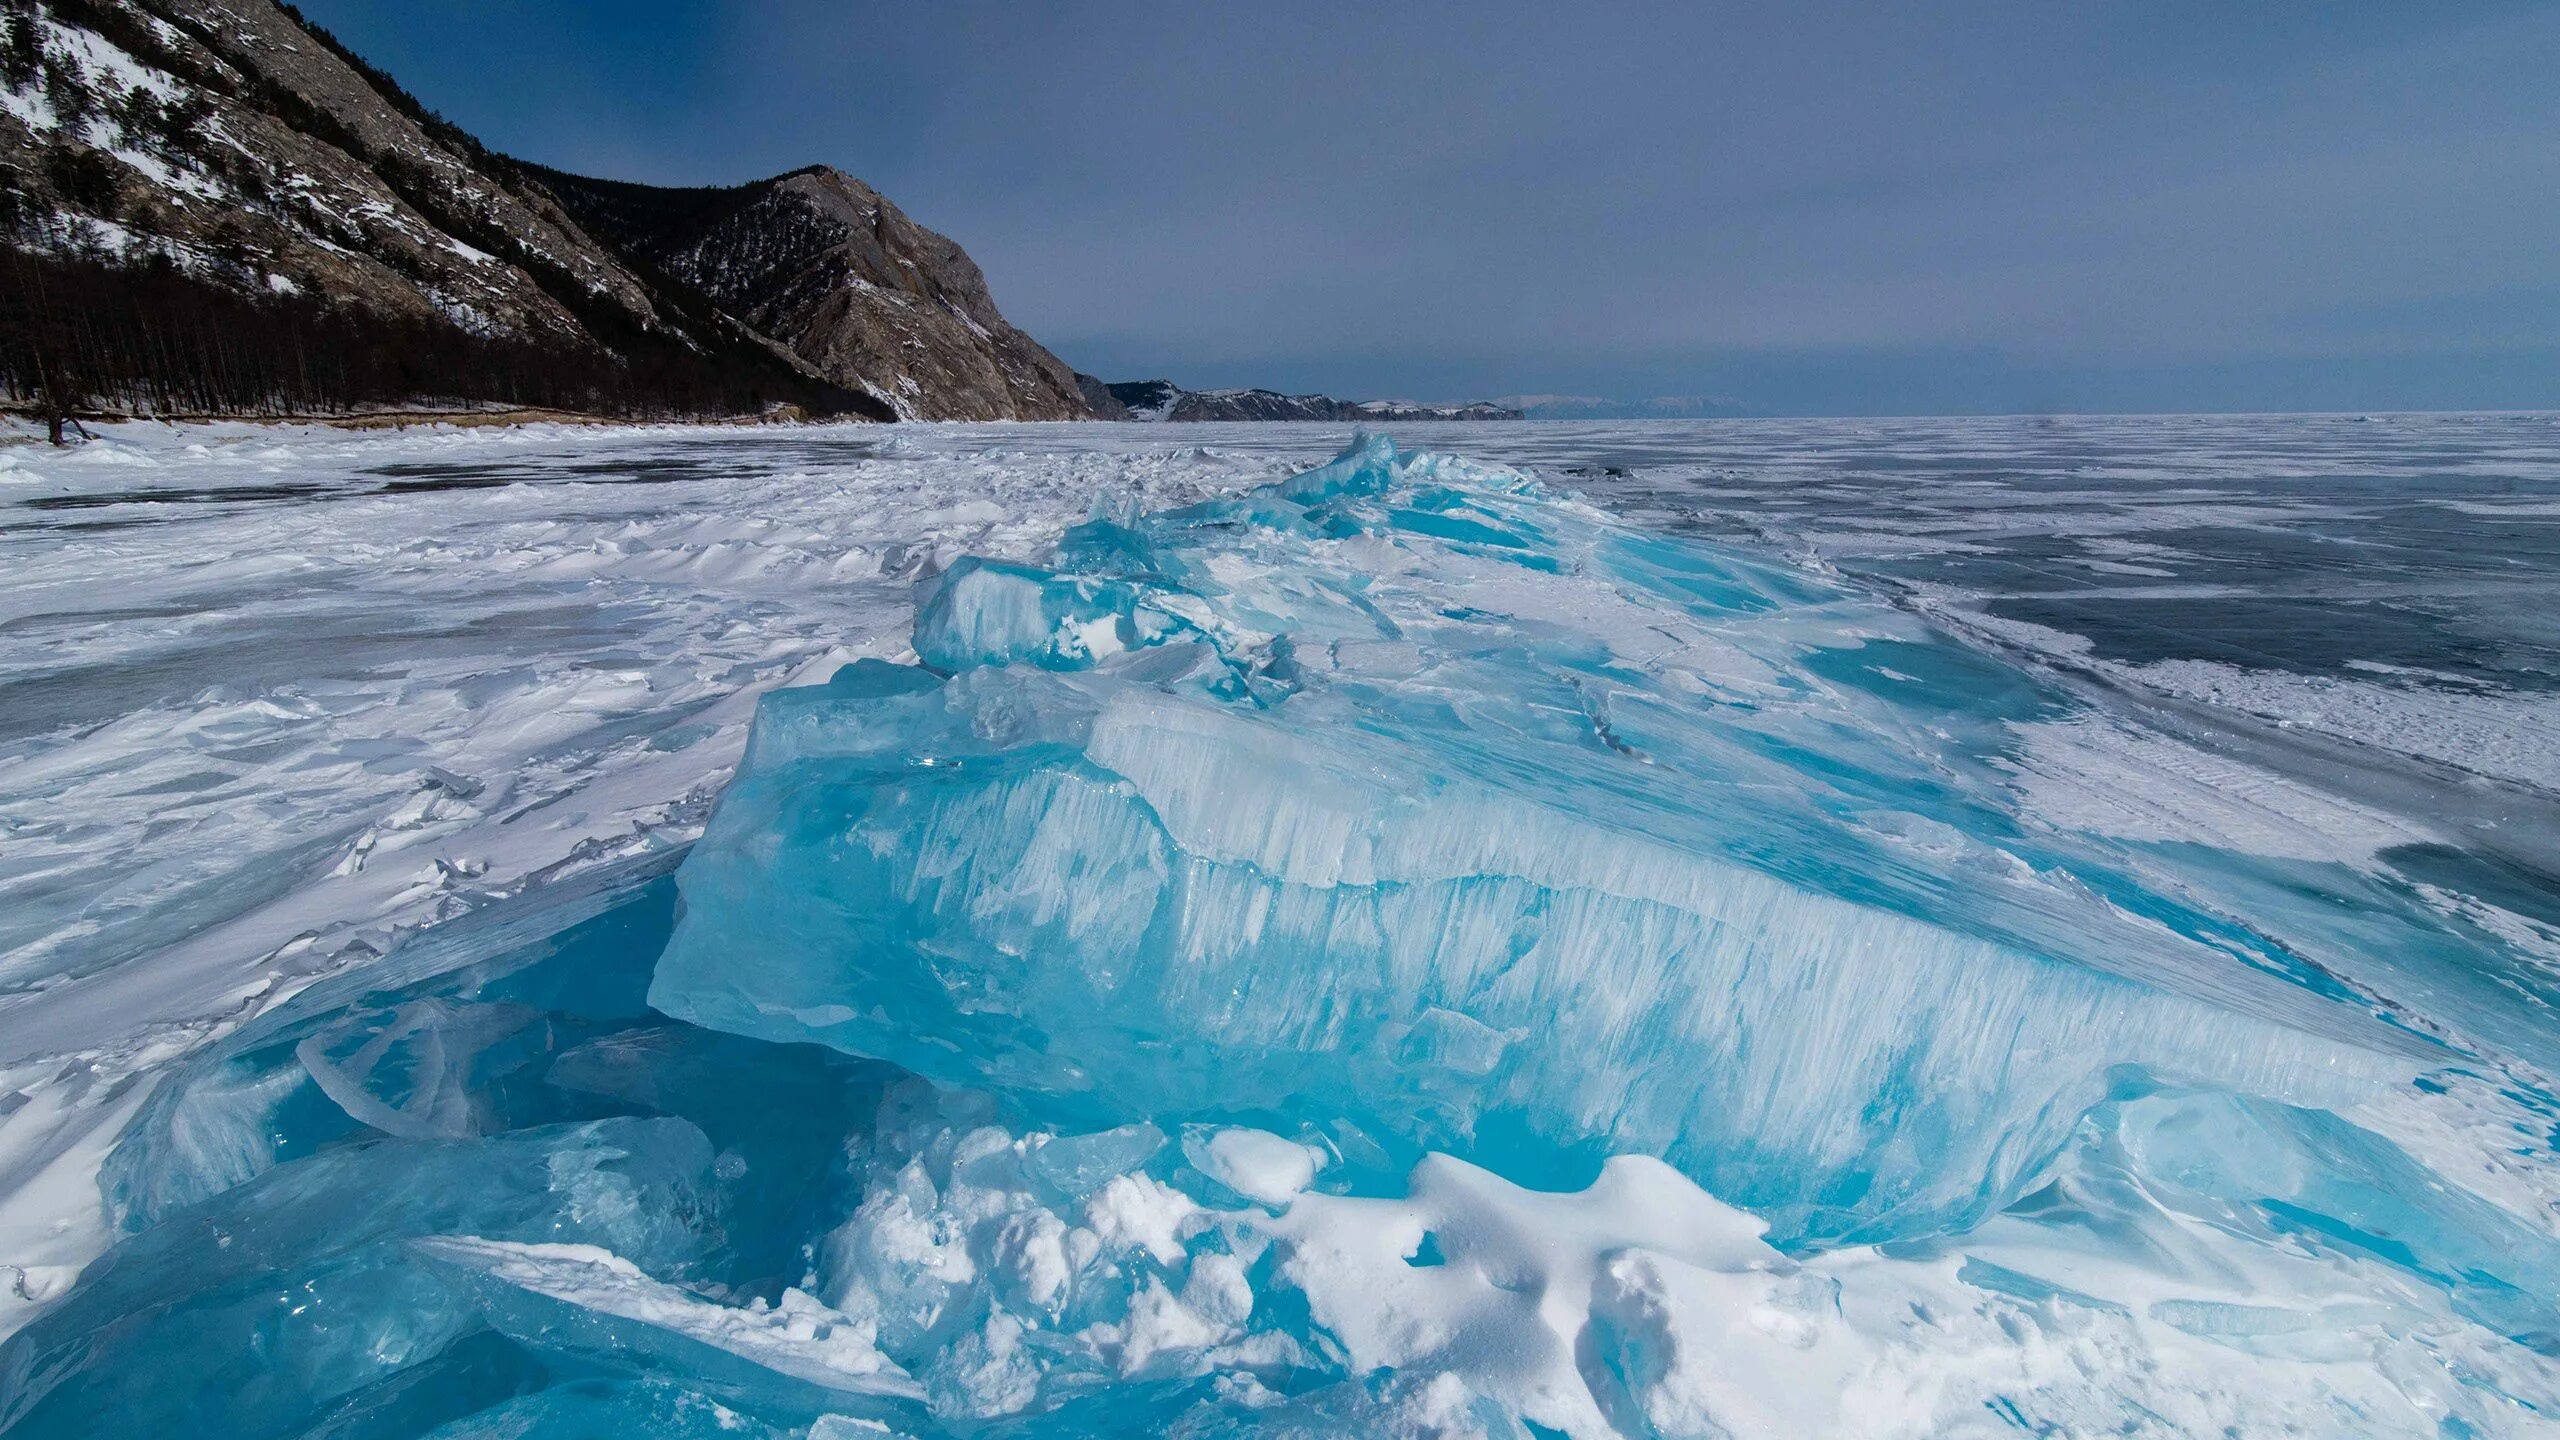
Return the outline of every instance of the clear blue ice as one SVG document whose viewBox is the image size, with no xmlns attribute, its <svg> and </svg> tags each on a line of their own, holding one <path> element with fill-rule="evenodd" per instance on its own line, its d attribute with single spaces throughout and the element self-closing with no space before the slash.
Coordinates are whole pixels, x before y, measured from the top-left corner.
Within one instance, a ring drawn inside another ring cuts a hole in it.
<svg viewBox="0 0 2560 1440">
<path fill-rule="evenodd" d="M 1878 1400 L 1869 1433 L 2190 1428 L 2142 1388 L 2174 1364 L 2244 1432 L 2522 1433 L 2551 1420 L 2560 1256 L 2552 1219 L 2410 1136 L 2488 1130 L 2520 1174 L 2549 1174 L 2550 980 L 2477 929 L 2352 866 L 2106 837 L 2022 808 L 2012 764 L 2021 730 L 2085 713 L 2088 695 L 1938 632 L 1849 579 L 1637 525 L 1509 471 L 1366 439 L 1323 468 L 1241 496 L 1079 526 L 1045 568 L 967 559 L 923 583 L 910 665 L 867 660 L 764 700 L 745 762 L 679 870 L 647 865 L 460 920 L 251 1024 L 161 1087 L 107 1169 L 126 1239 L 0 1355 L 9 1434 L 435 1435 L 1779 1434 L 1877 1375 L 1960 1375 L 1961 1405 Z M 2036 1369 L 2024 1331 L 2083 1346 L 2067 1375 Z"/>
</svg>

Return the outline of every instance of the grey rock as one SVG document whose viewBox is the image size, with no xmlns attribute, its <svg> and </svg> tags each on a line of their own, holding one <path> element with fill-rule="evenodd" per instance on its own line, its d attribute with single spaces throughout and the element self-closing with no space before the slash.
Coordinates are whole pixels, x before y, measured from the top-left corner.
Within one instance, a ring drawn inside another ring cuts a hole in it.
<svg viewBox="0 0 2560 1440">
<path fill-rule="evenodd" d="M 1071 369 L 1002 317 L 977 266 L 957 243 L 915 222 L 866 183 L 831 167 L 815 166 L 741 186 L 682 189 L 595 179 L 526 166 L 588 229 L 698 291 L 746 324 L 783 344 L 835 383 L 875 395 L 905 418 L 940 420 L 1079 419 L 1094 415 Z"/>
<path fill-rule="evenodd" d="M 1115 394 L 1109 384 L 1092 375 L 1076 372 L 1074 378 L 1093 418 L 1114 421 L 1125 421 L 1133 418 L 1127 408 Z"/>
</svg>

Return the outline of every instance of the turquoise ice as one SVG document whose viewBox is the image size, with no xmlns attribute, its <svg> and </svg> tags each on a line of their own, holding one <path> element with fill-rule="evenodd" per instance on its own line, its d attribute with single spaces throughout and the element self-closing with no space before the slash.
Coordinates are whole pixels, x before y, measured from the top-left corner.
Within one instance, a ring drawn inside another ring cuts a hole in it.
<svg viewBox="0 0 2560 1440">
<path fill-rule="evenodd" d="M 1390 1167 L 1440 1148 L 1562 1184 L 1603 1152 L 1655 1153 L 1796 1241 L 1875 1240 L 1928 1230 L 2002 1205 L 2111 1091 L 2187 1083 L 2312 1104 L 2347 1100 L 2427 1048 L 2285 975 L 2282 949 L 2134 883 L 2103 853 L 2023 831 L 1994 766 L 2007 724 L 2061 702 L 1850 587 L 1723 549 L 1643 532 L 1513 473 L 1367 440 L 1324 468 L 1237 498 L 1080 527 L 1048 570 L 964 561 L 930 585 L 909 668 L 869 662 L 767 701 L 746 761 L 680 879 L 685 911 L 650 992 L 657 1009 L 707 1027 L 770 1040 L 813 1040 L 957 1085 L 997 1089 L 1057 1124 L 1283 1119 Z"/>
<path fill-rule="evenodd" d="M 749 751 L 701 842 L 451 920 L 241 1026 L 158 1085 L 104 1169 L 122 1239 L 62 1301 L 0 1347 L 0 1434 L 360 1437 L 716 1436 L 950 1440 L 1370 1435 L 1594 1440 L 2027 1433 L 2532 1435 L 2560 1413 L 2560 1250 L 2546 1212 L 2554 1102 L 2530 1069 L 2465 1037 L 2550 1038 L 2488 997 L 2519 962 L 2351 870 L 2083 834 L 2022 804 L 2012 765 L 2021 732 L 2083 714 L 2089 702 L 1817 570 L 1640 528 L 1512 472 L 1370 442 L 1283 484 L 1166 513 L 1097 516 L 1040 567 L 966 559 L 925 583 L 910 663 L 864 661 L 764 700 Z"/>
</svg>

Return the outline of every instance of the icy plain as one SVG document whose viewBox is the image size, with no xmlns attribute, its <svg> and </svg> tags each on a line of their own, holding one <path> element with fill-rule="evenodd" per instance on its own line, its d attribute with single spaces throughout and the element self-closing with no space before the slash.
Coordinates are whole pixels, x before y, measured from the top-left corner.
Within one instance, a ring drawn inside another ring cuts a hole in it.
<svg viewBox="0 0 2560 1440">
<path fill-rule="evenodd" d="M 12 1282 L 0 1420 L 12 1433 L 1078 1435 L 2547 1434 L 2560 1396 L 2560 1168 L 2553 1159 L 2560 967 L 2560 422 L 2540 416 L 1417 426 L 1339 456 L 1340 428 L 1301 426 L 339 432 L 129 426 L 74 452 L 0 448 L 0 1261 Z"/>
</svg>

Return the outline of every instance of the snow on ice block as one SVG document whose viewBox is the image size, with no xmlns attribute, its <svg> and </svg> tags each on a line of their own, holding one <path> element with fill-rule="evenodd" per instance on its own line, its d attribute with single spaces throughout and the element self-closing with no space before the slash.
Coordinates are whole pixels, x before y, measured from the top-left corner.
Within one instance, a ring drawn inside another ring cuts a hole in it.
<svg viewBox="0 0 2560 1440">
<path fill-rule="evenodd" d="M 2325 1105 L 2406 1070 L 2425 1044 L 2375 1021 L 2272 942 L 2148 888 L 2099 842 L 2021 825 L 1996 769 L 2009 726 L 2066 702 L 1846 585 L 1702 543 L 1641 530 L 1513 473 L 1369 440 L 1322 469 L 1247 495 L 1069 533 L 1054 571 L 963 564 L 924 597 L 913 669 L 864 661 L 826 685 L 768 696 L 737 779 L 679 878 L 685 908 L 649 995 L 671 1017 L 766 1040 L 812 1040 L 952 1083 L 993 1088 L 1059 1123 L 1285 1118 L 1324 1126 L 1347 1158 L 1400 1167 L 1425 1147 L 1452 1150 L 1526 1183 L 1577 1183 L 1598 1153 L 1655 1154 L 1792 1241 L 1885 1240 L 1977 1216 L 2008 1200 L 2107 1095 L 2168 1081 Z"/>
</svg>

